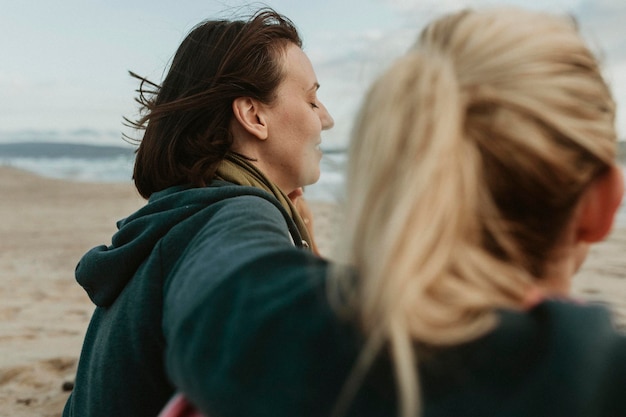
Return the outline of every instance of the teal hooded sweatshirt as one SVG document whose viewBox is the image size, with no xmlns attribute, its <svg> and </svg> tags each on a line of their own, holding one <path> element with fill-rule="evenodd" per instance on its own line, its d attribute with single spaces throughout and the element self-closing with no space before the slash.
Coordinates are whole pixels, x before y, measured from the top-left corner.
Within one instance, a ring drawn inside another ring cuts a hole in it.
<svg viewBox="0 0 626 417">
<path fill-rule="evenodd" d="M 63 417 L 104 416 L 156 416 L 175 389 L 165 369 L 166 350 L 170 341 L 168 330 L 192 309 L 203 303 L 213 287 L 220 285 L 222 279 L 250 260 L 278 250 L 302 245 L 296 225 L 274 197 L 260 189 L 215 181 L 208 188 L 175 187 L 154 194 L 143 208 L 118 223 L 118 231 L 112 238 L 112 244 L 95 247 L 84 255 L 76 267 L 76 278 L 96 306 L 82 347 L 74 389 L 64 409 Z M 163 301 L 167 298 L 173 300 L 165 311 Z"/>
</svg>

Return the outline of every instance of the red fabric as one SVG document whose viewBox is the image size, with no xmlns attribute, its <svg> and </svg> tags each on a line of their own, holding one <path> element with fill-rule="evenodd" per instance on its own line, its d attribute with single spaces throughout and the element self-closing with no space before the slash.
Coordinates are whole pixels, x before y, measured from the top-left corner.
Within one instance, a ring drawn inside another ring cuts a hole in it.
<svg viewBox="0 0 626 417">
<path fill-rule="evenodd" d="M 187 401 L 183 394 L 177 394 L 167 403 L 165 407 L 157 417 L 206 417 L 195 409 L 193 405 Z"/>
</svg>

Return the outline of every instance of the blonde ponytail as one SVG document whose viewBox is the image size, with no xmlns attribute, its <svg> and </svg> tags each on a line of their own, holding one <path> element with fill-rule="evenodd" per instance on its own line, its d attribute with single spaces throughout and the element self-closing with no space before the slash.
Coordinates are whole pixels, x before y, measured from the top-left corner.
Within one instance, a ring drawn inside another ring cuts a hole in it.
<svg viewBox="0 0 626 417">
<path fill-rule="evenodd" d="M 417 346 L 452 346 L 485 335 L 496 323 L 494 312 L 497 308 L 520 308 L 527 290 L 541 275 L 546 258 L 586 185 L 613 161 L 615 151 L 614 104 L 594 58 L 569 20 L 516 9 L 496 9 L 483 12 L 466 11 L 442 18 L 424 30 L 417 44 L 373 85 L 365 99 L 355 125 L 350 148 L 342 261 L 357 268 L 356 282 L 338 272 L 330 282 L 331 293 L 352 288 L 351 308 L 364 333 L 380 342 L 369 344 L 367 356 L 387 343 L 394 361 L 403 417 L 416 416 L 420 410 Z M 360 382 L 353 378 L 348 385 Z"/>
</svg>

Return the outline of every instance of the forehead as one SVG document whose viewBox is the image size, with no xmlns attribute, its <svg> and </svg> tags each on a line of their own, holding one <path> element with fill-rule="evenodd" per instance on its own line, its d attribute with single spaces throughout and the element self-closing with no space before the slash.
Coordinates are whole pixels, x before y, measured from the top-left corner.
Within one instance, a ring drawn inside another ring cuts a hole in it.
<svg viewBox="0 0 626 417">
<path fill-rule="evenodd" d="M 295 87 L 299 86 L 307 90 L 309 89 L 317 83 L 317 78 L 312 65 L 306 54 L 296 44 L 291 44 L 287 46 L 283 55 L 283 69 L 284 75 L 283 84 L 290 84 Z"/>
</svg>

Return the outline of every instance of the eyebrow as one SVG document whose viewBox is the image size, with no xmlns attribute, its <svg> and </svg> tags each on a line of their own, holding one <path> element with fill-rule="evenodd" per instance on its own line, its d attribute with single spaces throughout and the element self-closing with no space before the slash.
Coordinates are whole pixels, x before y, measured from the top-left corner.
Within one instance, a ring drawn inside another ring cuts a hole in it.
<svg viewBox="0 0 626 417">
<path fill-rule="evenodd" d="M 315 82 L 311 88 L 310 87 L 309 91 L 316 91 L 320 88 L 320 84 L 317 82 Z"/>
</svg>

